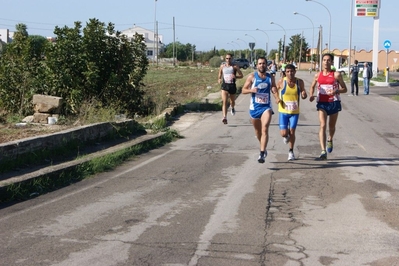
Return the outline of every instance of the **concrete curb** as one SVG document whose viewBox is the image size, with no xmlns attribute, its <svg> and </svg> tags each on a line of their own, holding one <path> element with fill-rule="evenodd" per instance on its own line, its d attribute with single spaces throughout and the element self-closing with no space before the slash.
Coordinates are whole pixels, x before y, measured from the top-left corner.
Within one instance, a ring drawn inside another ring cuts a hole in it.
<svg viewBox="0 0 399 266">
<path fill-rule="evenodd" d="M 56 165 L 51 166 L 42 168 L 36 171 L 25 174 L 7 179 L 0 182 L 0 189 L 10 185 L 23 182 L 37 178 L 43 177 L 52 174 L 60 173 L 65 170 L 72 169 L 75 167 L 91 160 L 115 153 L 115 152 L 152 140 L 161 136 L 165 134 L 164 132 L 162 132 L 152 135 L 144 135 L 130 141 L 125 142 L 97 152 L 92 153 L 88 155 L 78 159 L 61 163 Z"/>
</svg>

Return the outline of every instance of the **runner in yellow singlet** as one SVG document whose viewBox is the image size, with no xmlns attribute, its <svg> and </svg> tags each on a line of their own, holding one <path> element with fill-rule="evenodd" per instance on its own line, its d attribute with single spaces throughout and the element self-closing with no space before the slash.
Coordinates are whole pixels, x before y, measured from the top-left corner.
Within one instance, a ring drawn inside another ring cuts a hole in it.
<svg viewBox="0 0 399 266">
<path fill-rule="evenodd" d="M 300 98 L 305 99 L 307 98 L 307 94 L 305 88 L 303 80 L 295 77 L 296 71 L 296 67 L 292 64 L 287 64 L 285 68 L 285 76 L 278 81 L 277 85 L 278 93 L 275 93 L 274 96 L 278 105 L 279 115 L 279 121 L 280 133 L 283 138 L 285 144 L 289 143 L 289 147 L 288 160 L 295 160 L 295 156 L 293 151 L 296 138 L 295 133 L 299 117 L 300 110 L 299 105 Z"/>
</svg>

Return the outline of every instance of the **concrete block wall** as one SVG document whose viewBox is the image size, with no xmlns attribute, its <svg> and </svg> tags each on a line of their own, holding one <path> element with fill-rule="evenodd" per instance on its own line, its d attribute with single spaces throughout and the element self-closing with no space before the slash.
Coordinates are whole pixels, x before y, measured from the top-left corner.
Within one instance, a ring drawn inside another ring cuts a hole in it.
<svg viewBox="0 0 399 266">
<path fill-rule="evenodd" d="M 117 128 L 134 128 L 137 123 L 133 119 L 120 122 L 112 122 L 114 123 L 107 122 L 94 124 L 66 130 L 55 133 L 28 138 L 23 139 L 0 144 L 0 161 L 14 159 L 21 155 L 34 152 L 40 150 L 46 149 L 46 148 L 50 149 L 62 146 L 71 141 L 77 140 L 83 142 L 97 140 L 105 137 L 117 132 Z"/>
</svg>

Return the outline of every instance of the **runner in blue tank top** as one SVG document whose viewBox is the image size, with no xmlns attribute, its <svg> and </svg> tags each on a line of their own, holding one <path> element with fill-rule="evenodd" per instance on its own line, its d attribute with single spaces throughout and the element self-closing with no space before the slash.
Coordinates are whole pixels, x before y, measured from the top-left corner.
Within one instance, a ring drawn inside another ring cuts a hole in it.
<svg viewBox="0 0 399 266">
<path fill-rule="evenodd" d="M 271 117 L 273 113 L 271 103 L 271 92 L 276 93 L 277 91 L 274 76 L 272 76 L 266 72 L 267 68 L 267 61 L 265 57 L 260 57 L 257 62 L 257 71 L 249 75 L 242 89 L 242 94 L 247 94 L 251 93 L 251 97 L 249 111 L 252 123 L 255 130 L 255 134 L 259 141 L 260 145 L 260 154 L 258 160 L 259 163 L 264 163 L 267 155 L 267 150 L 266 150 L 269 137 L 268 132 L 271 120 Z"/>
</svg>

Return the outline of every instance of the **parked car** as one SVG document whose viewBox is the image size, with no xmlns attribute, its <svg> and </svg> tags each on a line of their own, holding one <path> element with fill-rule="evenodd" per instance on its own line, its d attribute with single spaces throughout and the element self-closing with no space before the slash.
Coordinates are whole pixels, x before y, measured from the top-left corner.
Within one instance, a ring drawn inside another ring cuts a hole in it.
<svg viewBox="0 0 399 266">
<path fill-rule="evenodd" d="M 343 75 L 349 75 L 349 69 L 346 65 L 346 67 L 343 67 L 336 69 L 336 72 L 340 72 L 342 76 Z"/>
<path fill-rule="evenodd" d="M 238 58 L 240 59 L 235 59 L 233 60 L 233 64 L 237 65 L 241 68 L 245 69 L 249 67 L 250 65 L 249 61 L 246 59 Z"/>
<path fill-rule="evenodd" d="M 359 73 L 363 72 L 364 67 L 364 63 L 368 63 L 368 65 L 371 69 L 372 67 L 372 62 L 360 61 L 362 62 L 358 62 Z M 346 65 L 346 67 L 342 67 L 336 70 L 336 71 L 341 73 L 341 75 L 349 75 L 349 69 Z M 353 66 L 352 64 L 351 67 Z"/>
<path fill-rule="evenodd" d="M 360 62 L 358 62 L 359 72 L 363 72 L 364 64 L 365 63 L 369 64 L 368 65 L 368 68 L 369 66 L 372 70 L 372 62 L 362 61 Z"/>
</svg>

